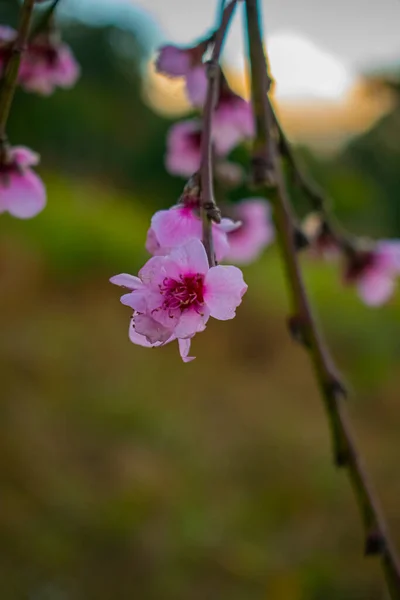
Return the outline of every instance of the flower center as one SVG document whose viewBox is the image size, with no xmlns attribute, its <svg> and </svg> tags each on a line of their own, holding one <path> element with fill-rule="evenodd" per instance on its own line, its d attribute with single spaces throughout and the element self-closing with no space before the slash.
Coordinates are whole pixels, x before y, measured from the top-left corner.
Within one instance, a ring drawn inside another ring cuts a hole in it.
<svg viewBox="0 0 400 600">
<path fill-rule="evenodd" d="M 350 282 L 355 281 L 364 275 L 365 272 L 372 267 L 374 267 L 377 261 L 377 258 L 373 251 L 361 251 L 356 253 L 352 256 L 348 262 L 347 267 L 345 271 L 345 277 L 346 281 Z"/>
<path fill-rule="evenodd" d="M 163 308 L 167 310 L 174 310 L 179 309 L 183 311 L 188 308 L 194 308 L 197 312 L 204 303 L 203 292 L 204 294 L 204 276 L 198 273 L 193 275 L 181 275 L 178 281 L 174 279 L 166 277 L 160 287 L 160 292 L 164 297 Z"/>
</svg>

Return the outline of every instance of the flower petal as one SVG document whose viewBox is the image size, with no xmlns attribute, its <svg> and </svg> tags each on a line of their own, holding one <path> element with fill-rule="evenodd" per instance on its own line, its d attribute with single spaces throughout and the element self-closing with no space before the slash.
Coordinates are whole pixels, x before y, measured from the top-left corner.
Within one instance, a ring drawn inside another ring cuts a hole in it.
<svg viewBox="0 0 400 600">
<path fill-rule="evenodd" d="M 190 101 L 194 106 L 202 108 L 206 98 L 208 83 L 206 72 L 206 68 L 204 64 L 201 64 L 187 72 L 186 77 L 186 92 Z"/>
<path fill-rule="evenodd" d="M 136 332 L 146 337 L 149 343 L 154 344 L 158 342 L 166 343 L 173 334 L 171 330 L 165 327 L 151 317 L 147 315 L 136 315 L 134 318 Z"/>
<path fill-rule="evenodd" d="M 158 56 L 155 62 L 155 67 L 157 72 L 173 77 L 186 75 L 190 68 L 190 53 L 181 48 L 171 45 L 166 45 L 160 48 Z"/>
<path fill-rule="evenodd" d="M 190 362 L 196 358 L 188 356 L 190 349 L 191 341 L 192 340 L 188 338 L 186 339 L 178 339 L 178 343 L 179 347 L 180 355 L 184 363 Z"/>
<path fill-rule="evenodd" d="M 110 282 L 115 285 L 128 288 L 128 289 L 133 290 L 138 289 L 143 286 L 142 281 L 138 277 L 123 273 L 123 274 L 116 275 L 110 278 Z"/>
<path fill-rule="evenodd" d="M 191 310 L 189 309 L 183 312 L 182 313 L 175 328 L 174 327 L 174 332 L 177 338 L 185 338 L 192 337 L 194 334 L 204 330 L 207 322 L 209 318 L 209 311 L 207 307 L 204 307 L 204 311 L 200 313 L 195 310 Z"/>
<path fill-rule="evenodd" d="M 200 218 L 196 216 L 191 208 L 180 206 L 176 206 L 166 210 L 162 210 L 155 213 L 152 218 L 151 222 L 151 226 L 161 247 L 171 247 L 183 245 L 193 238 L 201 238 L 202 227 Z"/>
<path fill-rule="evenodd" d="M 33 171 L 27 170 L 22 174 L 13 172 L 9 176 L 9 180 L 6 185 L 2 184 L 0 188 L 0 194 L 2 197 L 2 203 L 7 206 L 8 212 L 14 216 L 23 219 L 32 217 L 38 214 L 46 205 L 46 190 L 40 178 L 33 172 Z"/>
<path fill-rule="evenodd" d="M 10 154 L 12 159 L 16 162 L 18 166 L 23 167 L 27 167 L 36 166 L 40 161 L 40 155 L 28 148 L 23 146 L 17 146 L 12 148 Z"/>
<path fill-rule="evenodd" d="M 241 270 L 233 266 L 217 266 L 210 269 L 205 278 L 205 285 L 204 300 L 210 310 L 211 317 L 221 320 L 227 320 L 235 317 L 235 310 L 241 302 L 242 297 L 247 290 L 247 285 L 245 284 Z"/>
<path fill-rule="evenodd" d="M 157 347 L 173 341 L 175 338 L 174 334 L 164 342 L 160 342 L 150 343 L 145 336 L 138 333 L 135 329 L 135 317 L 131 319 L 129 330 L 129 338 L 131 342 L 137 345 L 144 347 Z"/>
<path fill-rule="evenodd" d="M 375 271 L 367 274 L 358 282 L 358 291 L 361 298 L 367 306 L 378 306 L 384 304 L 393 294 L 395 285 L 394 278 L 387 274 Z"/>
<path fill-rule="evenodd" d="M 378 254 L 382 268 L 393 273 L 400 274 L 400 240 L 383 240 L 377 244 Z"/>
<path fill-rule="evenodd" d="M 139 277 L 144 284 L 153 287 L 158 287 L 158 284 L 162 283 L 165 276 L 165 262 L 166 258 L 163 256 L 154 256 L 148 260 L 139 272 Z"/>
<path fill-rule="evenodd" d="M 202 243 L 199 239 L 193 239 L 184 245 L 173 249 L 168 257 L 165 257 L 165 267 L 168 276 L 177 280 L 181 274 L 203 274 L 207 273 L 209 266 L 205 249 Z"/>
</svg>

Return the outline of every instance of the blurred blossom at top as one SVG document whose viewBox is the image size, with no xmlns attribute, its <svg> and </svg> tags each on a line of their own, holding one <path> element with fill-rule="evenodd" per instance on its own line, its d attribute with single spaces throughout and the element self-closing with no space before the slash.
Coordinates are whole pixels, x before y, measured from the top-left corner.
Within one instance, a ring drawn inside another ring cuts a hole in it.
<svg viewBox="0 0 400 600">
<path fill-rule="evenodd" d="M 366 91 L 361 75 L 394 65 L 400 60 L 400 45 L 397 25 L 400 20 L 400 4 L 395 0 L 384 0 L 380 3 L 361 0 L 316 3 L 312 0 L 299 3 L 294 0 L 262 0 L 267 34 L 272 73 L 276 81 L 275 92 L 283 122 L 293 139 L 319 145 L 332 146 L 347 140 L 350 135 L 365 130 L 391 106 L 386 97 L 372 98 Z M 220 2 L 214 0 L 64 0 L 64 13 L 98 24 L 113 23 L 126 29 L 133 26 L 146 46 L 147 56 L 153 56 L 158 46 L 165 43 L 190 44 L 212 28 Z M 181 114 L 190 110 L 181 84 L 157 75 L 149 66 L 149 78 L 145 95 L 154 108 L 165 114 Z M 231 85 L 240 92 L 246 94 L 244 54 L 245 50 L 239 15 L 237 13 L 225 47 L 224 58 Z"/>
</svg>

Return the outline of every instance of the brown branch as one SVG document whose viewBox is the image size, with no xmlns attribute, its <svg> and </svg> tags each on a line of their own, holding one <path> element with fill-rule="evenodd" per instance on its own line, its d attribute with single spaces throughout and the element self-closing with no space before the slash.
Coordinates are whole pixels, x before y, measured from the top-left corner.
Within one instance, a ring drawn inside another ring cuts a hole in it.
<svg viewBox="0 0 400 600">
<path fill-rule="evenodd" d="M 9 58 L 5 64 L 3 77 L 1 82 L 0 95 L 0 145 L 4 146 L 6 142 L 6 126 L 11 107 L 15 93 L 19 69 L 22 55 L 26 47 L 35 0 L 24 0 L 20 14 L 20 20 L 17 35 L 11 49 Z"/>
<path fill-rule="evenodd" d="M 262 187 L 264 194 L 273 200 L 277 237 L 285 269 L 291 300 L 293 315 L 290 319 L 291 327 L 309 350 L 321 396 L 324 402 L 332 434 L 336 465 L 346 467 L 356 495 L 365 530 L 365 553 L 379 555 L 383 564 L 385 576 L 392 599 L 400 600 L 400 564 L 386 528 L 386 524 L 377 499 L 372 490 L 368 476 L 361 460 L 343 401 L 345 390 L 318 326 L 310 304 L 299 263 L 294 240 L 294 224 L 279 155 L 279 131 L 268 95 L 270 84 L 267 62 L 263 47 L 260 25 L 260 14 L 257 0 L 246 0 L 247 34 L 250 54 L 253 104 L 255 113 L 256 131 L 253 172 L 256 180 Z"/>
<path fill-rule="evenodd" d="M 212 159 L 213 158 L 212 139 L 212 122 L 213 114 L 218 98 L 220 74 L 219 60 L 225 36 L 228 30 L 231 19 L 238 0 L 232 0 L 223 11 L 220 23 L 214 34 L 213 39 L 214 44 L 211 59 L 207 65 L 208 88 L 204 106 L 203 117 L 201 143 L 201 164 L 200 169 L 201 201 L 200 205 L 203 228 L 203 241 L 207 254 L 210 266 L 215 266 L 215 255 L 213 246 L 212 227 L 212 221 L 220 222 L 220 213 L 215 201 L 214 193 Z"/>
</svg>

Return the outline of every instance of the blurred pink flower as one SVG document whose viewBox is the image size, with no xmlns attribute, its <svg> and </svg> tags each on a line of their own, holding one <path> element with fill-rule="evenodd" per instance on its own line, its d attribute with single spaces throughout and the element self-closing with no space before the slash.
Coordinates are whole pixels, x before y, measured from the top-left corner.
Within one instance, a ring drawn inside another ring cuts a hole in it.
<svg viewBox="0 0 400 600">
<path fill-rule="evenodd" d="M 196 107 L 203 108 L 207 92 L 208 83 L 206 71 L 206 67 L 204 64 L 200 64 L 188 72 L 186 76 L 186 93 L 191 103 Z"/>
<path fill-rule="evenodd" d="M 235 215 L 241 223 L 240 227 L 236 228 L 228 234 L 229 251 L 227 255 L 227 259 L 238 264 L 247 264 L 257 259 L 264 248 L 271 244 L 274 239 L 275 234 L 271 216 L 271 209 L 269 203 L 265 200 L 261 198 L 249 198 L 238 203 L 235 207 Z"/>
<path fill-rule="evenodd" d="M 181 48 L 171 45 L 167 45 L 160 48 L 155 64 L 156 71 L 170 77 L 185 77 L 186 91 L 188 98 L 192 104 L 199 107 L 203 107 L 207 88 L 207 78 L 204 64 L 202 62 L 202 57 L 206 49 L 207 44 L 203 43 L 197 46 L 189 48 Z"/>
<path fill-rule="evenodd" d="M 172 248 L 183 245 L 193 239 L 202 240 L 202 224 L 201 219 L 198 213 L 198 207 L 184 204 L 180 204 L 172 207 L 167 210 L 162 210 L 157 212 L 153 215 L 147 237 L 146 248 L 152 255 L 164 255 L 169 253 Z M 229 246 L 227 232 L 231 231 L 241 225 L 228 219 L 222 219 L 220 224 L 213 223 L 213 237 L 215 253 L 217 261 L 221 261 L 229 252 Z"/>
<path fill-rule="evenodd" d="M 213 121 L 213 137 L 216 151 L 219 155 L 223 155 L 227 154 L 244 140 L 254 136 L 254 125 L 253 114 L 251 104 L 239 96 L 233 93 L 226 84 L 221 86 L 222 88 L 220 99 L 214 114 Z"/>
<path fill-rule="evenodd" d="M 172 174 L 187 177 L 192 175 L 199 170 L 201 159 L 201 122 L 197 118 L 178 122 L 172 125 L 167 135 L 167 148 L 165 158 L 166 169 Z M 246 124 L 246 117 L 243 122 L 240 115 L 243 110 L 242 116 L 247 112 L 247 108 L 241 108 L 237 111 L 230 112 L 225 106 L 215 112 L 212 133 L 216 158 L 222 158 L 227 154 L 238 144 L 247 137 L 250 130 Z"/>
<path fill-rule="evenodd" d="M 16 217 L 24 219 L 33 217 L 43 210 L 46 204 L 46 192 L 42 181 L 38 176 L 31 168 L 39 163 L 39 156 L 28 148 L 22 147 L 15 147 L 8 150 L 6 159 L 0 165 L 0 212 L 7 212 Z"/>
<path fill-rule="evenodd" d="M 368 306 L 378 306 L 388 301 L 394 292 L 396 276 L 400 275 L 400 240 L 384 240 L 376 244 L 375 248 L 368 250 L 361 250 L 347 260 L 344 276 L 345 283 L 356 285 L 361 298 Z"/>
<path fill-rule="evenodd" d="M 201 123 L 197 120 L 186 120 L 174 124 L 170 129 L 167 136 L 167 150 L 165 158 L 166 168 L 171 174 L 189 177 L 199 169 L 201 157 L 200 151 L 201 137 Z"/>
<path fill-rule="evenodd" d="M 74 86 L 80 74 L 80 68 L 69 46 L 63 43 L 55 43 L 49 40 L 47 36 L 40 36 L 30 43 L 22 58 L 19 74 L 19 80 L 21 85 L 28 91 L 35 92 L 42 95 L 49 95 L 54 92 L 56 87 L 66 88 L 70 88 Z"/>
<path fill-rule="evenodd" d="M 173 249 L 169 255 L 152 257 L 139 272 L 139 277 L 123 274 L 110 278 L 111 283 L 128 288 L 130 292 L 121 296 L 121 302 L 134 310 L 131 326 L 131 340 L 141 345 L 162 345 L 176 338 L 179 342 L 181 356 L 186 363 L 193 358 L 189 356 L 190 340 L 197 333 L 203 331 L 210 316 L 220 320 L 227 320 L 235 317 L 235 311 L 247 289 L 241 270 L 232 266 L 218 266 L 210 268 L 203 244 L 199 240 L 193 239 L 185 245 Z M 137 336 L 144 336 L 146 344 L 142 338 Z"/>
<path fill-rule="evenodd" d="M 159 49 L 155 64 L 156 71 L 168 76 L 173 77 L 185 76 L 190 71 L 192 63 L 192 59 L 190 51 L 186 48 L 182 48 L 172 45 L 165 45 Z"/>
</svg>

